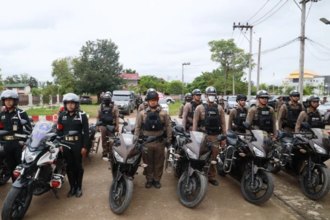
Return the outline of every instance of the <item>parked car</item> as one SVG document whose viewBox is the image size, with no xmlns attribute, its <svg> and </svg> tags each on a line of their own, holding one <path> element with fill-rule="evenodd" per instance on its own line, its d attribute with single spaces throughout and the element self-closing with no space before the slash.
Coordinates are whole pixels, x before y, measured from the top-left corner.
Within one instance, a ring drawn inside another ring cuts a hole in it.
<svg viewBox="0 0 330 220">
<path fill-rule="evenodd" d="M 275 104 L 278 99 L 280 96 L 281 95 L 276 95 L 274 96 L 270 96 L 270 97 L 267 104 L 275 109 Z M 287 104 L 290 100 L 289 95 L 282 95 L 284 103 Z"/>
<path fill-rule="evenodd" d="M 171 98 L 173 97 L 167 96 L 163 98 L 167 99 L 166 100 L 167 104 L 172 104 L 170 103 L 174 104 L 175 103 L 175 99 Z"/>
<path fill-rule="evenodd" d="M 92 98 L 90 96 L 86 96 L 84 95 L 80 97 L 80 104 L 92 104 Z"/>
<path fill-rule="evenodd" d="M 253 96 L 250 97 L 252 98 L 248 101 L 247 102 L 248 108 L 249 108 L 253 107 L 257 105 L 257 101 L 256 96 L 251 97 Z"/>
<path fill-rule="evenodd" d="M 231 109 L 235 108 L 239 105 L 238 104 L 236 100 L 237 96 L 236 95 L 234 96 L 228 96 L 224 98 L 226 98 L 225 103 L 225 112 L 228 114 L 230 114 Z M 248 104 L 246 102 L 245 107 L 248 108 Z"/>
<path fill-rule="evenodd" d="M 161 104 L 162 109 L 168 112 L 166 113 L 169 114 L 169 105 L 167 104 L 167 100 L 164 98 L 160 98 L 158 103 L 159 103 L 160 106 Z"/>
<path fill-rule="evenodd" d="M 318 109 L 324 119 L 324 121 L 327 123 L 325 124 L 330 124 L 330 102 L 326 102 L 325 104 L 319 105 Z"/>
<path fill-rule="evenodd" d="M 135 95 L 132 91 L 120 90 L 114 90 L 112 99 L 117 106 L 119 110 L 120 113 L 128 114 L 133 113 L 135 106 Z"/>
</svg>

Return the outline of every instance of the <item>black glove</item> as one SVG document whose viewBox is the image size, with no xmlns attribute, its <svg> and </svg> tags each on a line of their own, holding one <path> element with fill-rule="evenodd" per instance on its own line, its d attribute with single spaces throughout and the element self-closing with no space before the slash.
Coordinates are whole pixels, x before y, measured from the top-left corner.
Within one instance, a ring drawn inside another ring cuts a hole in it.
<svg viewBox="0 0 330 220">
<path fill-rule="evenodd" d="M 166 142 L 165 145 L 166 149 L 167 148 L 172 144 L 170 142 Z"/>
</svg>

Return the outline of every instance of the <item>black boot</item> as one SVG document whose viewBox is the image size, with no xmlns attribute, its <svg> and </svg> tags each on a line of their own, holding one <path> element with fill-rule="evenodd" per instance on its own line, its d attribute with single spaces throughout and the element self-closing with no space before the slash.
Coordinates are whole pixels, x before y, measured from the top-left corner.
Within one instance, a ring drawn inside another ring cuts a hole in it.
<svg viewBox="0 0 330 220">
<path fill-rule="evenodd" d="M 76 194 L 75 179 L 74 173 L 71 171 L 69 172 L 67 172 L 67 174 L 70 186 L 70 190 L 67 195 L 68 198 Z"/>
<path fill-rule="evenodd" d="M 76 182 L 77 184 L 76 197 L 78 197 L 78 198 L 82 196 L 83 192 L 82 191 L 82 182 L 83 178 L 84 170 L 80 170 L 82 171 L 78 172 Z"/>
</svg>

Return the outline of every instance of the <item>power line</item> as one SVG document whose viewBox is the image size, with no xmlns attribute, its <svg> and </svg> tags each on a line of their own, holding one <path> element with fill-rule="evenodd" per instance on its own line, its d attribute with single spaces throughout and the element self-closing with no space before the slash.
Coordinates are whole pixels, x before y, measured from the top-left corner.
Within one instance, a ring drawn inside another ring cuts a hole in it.
<svg viewBox="0 0 330 220">
<path fill-rule="evenodd" d="M 309 14 L 309 13 L 313 4 L 313 2 L 311 2 L 307 15 L 305 22 L 306 24 Z"/>
<path fill-rule="evenodd" d="M 320 43 L 316 42 L 309 38 L 307 39 L 312 42 L 321 46 L 322 47 L 326 48 L 326 49 L 330 50 L 330 48 L 325 46 Z"/>
<path fill-rule="evenodd" d="M 241 32 L 247 40 L 249 43 L 250 41 L 246 36 L 242 30 L 240 30 Z"/>
<path fill-rule="evenodd" d="M 294 38 L 296 39 L 293 39 L 280 45 L 273 48 L 268 49 L 261 52 L 261 55 L 264 55 L 268 53 L 272 52 L 288 45 L 294 42 L 299 40 L 299 38 Z M 258 54 L 259 53 L 255 53 L 251 55 L 253 55 L 253 56 Z"/>
<path fill-rule="evenodd" d="M 273 8 L 261 17 L 254 22 L 255 23 L 256 23 L 260 20 L 262 19 L 267 15 L 273 10 L 280 4 L 281 1 L 282 3 L 282 0 L 280 0 Z"/>
<path fill-rule="evenodd" d="M 254 26 L 258 25 L 263 22 L 269 18 L 283 7 L 289 0 L 288 0 L 276 10 L 270 15 L 266 18 L 258 23 L 255 23 Z"/>
<path fill-rule="evenodd" d="M 238 39 L 236 44 L 238 45 L 240 37 L 242 33 L 240 32 Z"/>
<path fill-rule="evenodd" d="M 330 50 L 329 52 L 323 51 L 316 43 L 315 45 L 313 41 L 309 41 L 310 44 L 317 50 L 322 53 L 330 54 Z M 308 38 L 307 40 L 309 40 Z"/>
<path fill-rule="evenodd" d="M 321 61 L 329 61 L 330 59 L 323 59 L 319 58 L 312 53 L 309 49 L 306 43 L 306 47 L 308 51 L 309 51 L 312 56 Z"/>
<path fill-rule="evenodd" d="M 266 6 L 269 1 L 269 0 L 255 13 L 250 19 L 248 19 L 246 23 L 249 21 L 254 17 Z"/>
</svg>

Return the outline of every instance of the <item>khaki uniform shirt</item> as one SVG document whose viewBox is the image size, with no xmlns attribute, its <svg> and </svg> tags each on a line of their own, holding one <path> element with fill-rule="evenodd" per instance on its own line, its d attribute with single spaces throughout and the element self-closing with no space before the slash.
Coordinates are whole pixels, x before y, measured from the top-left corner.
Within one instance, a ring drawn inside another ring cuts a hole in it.
<svg viewBox="0 0 330 220">
<path fill-rule="evenodd" d="M 98 110 L 97 119 L 96 117 L 96 122 L 100 121 L 101 113 L 101 105 L 103 105 L 103 108 L 106 109 L 110 109 L 110 108 L 113 104 L 113 111 L 112 109 L 113 119 L 113 124 L 116 124 L 114 125 L 119 126 L 119 111 L 117 105 L 113 103 L 112 103 L 108 106 L 107 106 L 104 104 L 100 104 L 100 106 Z"/>
<path fill-rule="evenodd" d="M 197 131 L 199 121 L 205 119 L 205 108 L 203 104 L 197 107 L 194 114 L 193 122 L 193 126 L 192 130 L 195 131 Z M 218 106 L 218 110 L 221 124 L 220 126 L 222 131 L 223 136 L 224 135 L 226 135 L 226 128 L 225 117 L 225 113 L 221 105 L 216 105 Z M 205 127 L 198 127 L 202 130 L 205 130 Z"/>
<path fill-rule="evenodd" d="M 275 111 L 278 112 L 279 112 L 282 105 L 285 104 L 284 101 L 277 100 L 275 104 Z"/>
<path fill-rule="evenodd" d="M 234 122 L 235 117 L 236 119 L 237 114 L 237 110 L 238 109 L 234 108 L 230 111 L 230 113 L 228 121 L 228 128 L 226 129 L 230 130 L 234 129 L 232 128 L 236 126 Z"/>
<path fill-rule="evenodd" d="M 297 133 L 301 132 L 301 126 L 302 122 L 308 122 L 309 117 L 308 114 L 309 113 L 311 112 L 309 108 L 307 108 L 307 114 L 306 111 L 299 112 L 301 113 L 299 114 L 295 128 L 295 132 Z M 321 115 L 319 111 L 317 110 L 316 110 L 319 114 L 320 115 Z"/>
<path fill-rule="evenodd" d="M 221 98 L 219 99 L 219 103 L 222 107 L 223 109 L 224 107 L 224 100 L 225 99 Z"/>
<path fill-rule="evenodd" d="M 258 108 L 260 108 L 259 105 L 258 105 L 249 109 L 246 120 L 249 124 L 253 125 L 253 126 L 253 129 L 259 130 L 259 127 L 255 125 L 254 126 L 253 123 L 254 120 L 258 120 L 258 115 L 259 111 Z M 273 116 L 273 137 L 277 137 L 276 119 L 274 109 L 270 106 L 267 105 L 267 106 L 270 110 Z"/>
<path fill-rule="evenodd" d="M 135 127 L 135 131 L 134 135 L 139 136 L 140 136 L 141 133 L 141 131 L 144 136 L 163 136 L 164 132 L 164 130 L 163 129 L 159 131 L 146 131 L 142 129 L 143 124 L 146 124 L 147 112 L 152 110 L 148 107 L 147 109 L 142 111 L 138 113 L 136 120 Z M 171 142 L 172 134 L 172 129 L 170 121 L 170 118 L 166 111 L 162 110 L 161 109 L 159 105 L 156 110 L 160 110 L 159 115 L 160 118 L 162 123 L 163 123 L 166 130 L 167 137 L 166 142 Z"/>
<path fill-rule="evenodd" d="M 185 131 L 186 129 L 186 125 L 188 121 L 192 126 L 193 122 L 193 118 L 188 117 L 188 113 L 192 111 L 192 106 L 190 102 L 187 102 L 184 107 L 183 111 L 182 120 L 183 118 L 182 122 L 182 126 Z M 197 108 L 198 107 L 196 107 L 195 112 Z M 202 103 L 202 101 L 199 102 Z"/>
<path fill-rule="evenodd" d="M 183 112 L 183 111 L 185 104 L 182 104 L 180 107 L 178 117 L 181 118 L 182 118 Z"/>
<path fill-rule="evenodd" d="M 288 117 L 288 111 L 287 106 L 285 103 L 280 109 L 278 113 L 278 129 L 282 129 L 282 126 L 284 122 L 285 122 Z M 288 104 L 290 105 L 290 108 L 295 109 L 299 109 L 299 104 L 296 106 L 294 106 L 291 102 L 291 100 Z M 284 130 L 286 130 L 288 132 L 293 132 L 291 128 L 286 127 Z M 305 109 L 304 105 L 302 104 L 301 103 L 302 109 L 303 112 Z"/>
<path fill-rule="evenodd" d="M 140 105 L 138 109 L 138 112 L 136 113 L 140 113 L 142 110 L 146 110 L 145 109 L 146 104 L 148 107 L 148 102 L 144 101 L 146 102 L 144 102 L 141 104 Z M 158 103 L 158 107 L 160 107 L 161 109 L 161 107 Z"/>
</svg>

